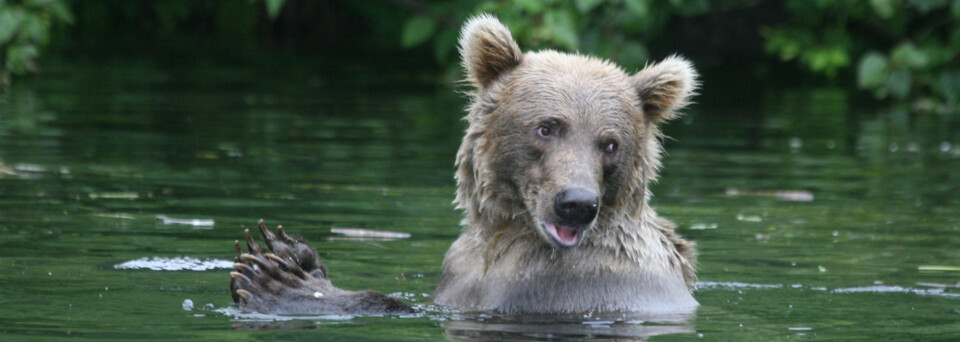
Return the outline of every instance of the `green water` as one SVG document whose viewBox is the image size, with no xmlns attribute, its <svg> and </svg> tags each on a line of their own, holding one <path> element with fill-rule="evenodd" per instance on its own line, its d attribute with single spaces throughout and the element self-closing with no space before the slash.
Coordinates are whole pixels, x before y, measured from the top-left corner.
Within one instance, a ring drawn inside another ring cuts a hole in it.
<svg viewBox="0 0 960 342">
<path fill-rule="evenodd" d="M 702 305 L 694 316 L 677 320 L 612 317 L 551 318 L 463 316 L 433 308 L 428 297 L 438 280 L 444 251 L 458 234 L 459 213 L 452 208 L 454 156 L 464 127 L 460 119 L 466 99 L 414 71 L 376 63 L 284 63 L 255 67 L 211 65 L 174 66 L 145 63 L 48 63 L 40 77 L 18 81 L 0 96 L 0 340 L 103 339 L 292 340 L 440 340 L 449 338 L 719 340 L 960 340 L 960 130 L 960 116 L 913 114 L 905 109 L 863 106 L 838 89 L 770 89 L 707 73 L 703 93 L 686 117 L 666 126 L 668 157 L 653 200 L 661 215 L 677 221 L 680 233 L 698 243 L 700 254 L 698 299 Z M 232 259 L 232 242 L 261 218 L 302 234 L 317 246 L 336 283 L 348 289 L 374 289 L 407 299 L 424 313 L 413 317 L 315 317 L 294 319 L 242 314 L 231 308 L 227 269 L 199 270 Z M 330 231 L 335 226 L 411 233 L 409 238 L 383 241 L 347 239 Z M 167 261 L 167 271 L 138 268 L 144 259 Z"/>
</svg>

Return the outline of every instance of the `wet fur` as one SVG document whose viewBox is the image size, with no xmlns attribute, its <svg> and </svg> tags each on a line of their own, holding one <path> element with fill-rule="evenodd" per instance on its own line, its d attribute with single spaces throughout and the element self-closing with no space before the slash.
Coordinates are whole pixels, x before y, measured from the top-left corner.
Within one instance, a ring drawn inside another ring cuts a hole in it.
<svg viewBox="0 0 960 342">
<path fill-rule="evenodd" d="M 650 196 L 646 186 L 657 178 L 661 152 L 659 123 L 674 118 L 697 88 L 696 74 L 689 62 L 674 56 L 630 76 L 611 63 L 591 57 L 548 51 L 519 54 L 508 30 L 493 17 L 482 15 L 469 20 L 461 32 L 461 50 L 468 79 L 476 88 L 466 119 L 469 125 L 457 157 L 457 207 L 465 212 L 463 233 L 446 254 L 442 279 L 433 296 L 436 303 L 464 310 L 488 310 L 512 313 L 562 313 L 600 311 L 666 311 L 697 306 L 689 291 L 695 282 L 695 247 L 674 232 L 675 224 L 658 216 L 647 204 Z M 599 188 L 602 201 L 599 217 L 586 233 L 579 246 L 562 250 L 546 243 L 536 218 L 551 215 L 543 204 L 570 179 Z M 574 130 L 612 134 L 624 140 L 616 160 L 598 160 L 581 147 L 595 137 L 585 133 L 579 142 L 566 145 L 580 150 L 538 148 L 529 128 L 545 118 L 564 120 Z M 585 177 L 580 175 L 602 173 L 602 177 Z"/>
</svg>

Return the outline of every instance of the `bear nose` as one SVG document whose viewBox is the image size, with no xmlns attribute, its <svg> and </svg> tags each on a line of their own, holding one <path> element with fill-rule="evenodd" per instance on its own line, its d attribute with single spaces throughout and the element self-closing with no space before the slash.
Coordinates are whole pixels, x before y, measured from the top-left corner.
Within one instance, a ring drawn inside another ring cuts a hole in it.
<svg viewBox="0 0 960 342">
<path fill-rule="evenodd" d="M 564 222 L 569 224 L 584 225 L 590 223 L 597 216 L 598 210 L 598 197 L 595 192 L 579 188 L 569 188 L 562 191 L 556 195 L 554 207 L 556 213 Z"/>
</svg>

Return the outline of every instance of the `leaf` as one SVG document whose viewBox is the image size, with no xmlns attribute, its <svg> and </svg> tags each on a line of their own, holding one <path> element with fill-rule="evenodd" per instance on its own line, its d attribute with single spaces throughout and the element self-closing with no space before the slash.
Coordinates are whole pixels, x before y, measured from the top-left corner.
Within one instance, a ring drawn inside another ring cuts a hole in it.
<svg viewBox="0 0 960 342">
<path fill-rule="evenodd" d="M 897 7 L 899 7 L 899 2 L 895 0 L 870 0 L 870 4 L 875 12 L 880 18 L 887 19 L 891 18 L 896 12 Z"/>
<path fill-rule="evenodd" d="M 842 46 L 830 45 L 825 46 L 820 46 L 808 49 L 804 53 L 804 59 L 812 70 L 822 72 L 829 77 L 833 77 L 839 69 L 843 68 L 849 64 L 849 56 Z"/>
<path fill-rule="evenodd" d="M 892 71 L 887 79 L 885 88 L 895 97 L 899 99 L 905 98 L 909 93 L 912 86 L 913 78 L 911 73 L 908 70 L 900 68 Z"/>
<path fill-rule="evenodd" d="M 870 51 L 861 58 L 858 68 L 857 78 L 859 87 L 866 89 L 873 89 L 882 86 L 887 74 L 888 62 L 886 57 L 881 53 L 874 51 Z"/>
<path fill-rule="evenodd" d="M 69 24 L 73 23 L 74 19 L 73 15 L 69 8 L 62 2 L 58 1 L 53 1 L 47 6 L 47 11 L 55 18 L 61 22 Z"/>
<path fill-rule="evenodd" d="M 960 71 L 945 71 L 940 73 L 940 76 L 937 81 L 932 85 L 935 91 L 944 98 L 945 102 L 949 105 L 954 106 L 960 103 Z"/>
<path fill-rule="evenodd" d="M 266 7 L 268 16 L 271 19 L 276 19 L 280 13 L 284 4 L 286 0 L 265 0 Z"/>
<path fill-rule="evenodd" d="M 433 34 L 436 28 L 436 22 L 431 18 L 424 16 L 416 16 L 407 21 L 403 29 L 401 40 L 402 47 L 410 48 L 421 44 L 430 38 Z"/>
<path fill-rule="evenodd" d="M 16 74 L 22 74 L 30 70 L 32 61 L 38 54 L 37 48 L 31 44 L 22 44 L 13 46 L 7 48 L 7 58 L 5 67 L 13 73 Z"/>
<path fill-rule="evenodd" d="M 13 39 L 15 34 L 17 34 L 20 28 L 23 17 L 23 13 L 22 9 L 16 8 L 17 9 L 7 8 L 0 8 L 0 44 L 3 44 Z"/>
<path fill-rule="evenodd" d="M 17 40 L 27 40 L 44 45 L 49 39 L 49 26 L 47 21 L 43 18 L 41 14 L 35 13 L 28 13 L 24 18 L 20 26 L 20 33 Z"/>
<path fill-rule="evenodd" d="M 593 9 L 597 7 L 603 0 L 576 0 L 575 3 L 577 9 L 580 13 L 584 14 L 589 12 Z"/>
<path fill-rule="evenodd" d="M 649 4 L 648 0 L 625 0 L 625 5 L 627 10 L 631 13 L 640 18 L 644 18 L 648 16 L 649 12 Z"/>
<path fill-rule="evenodd" d="M 929 61 L 927 54 L 917 49 L 916 46 L 909 42 L 904 42 L 895 47 L 891 53 L 891 61 L 894 63 L 906 66 L 913 69 L 921 69 L 927 66 Z"/>
</svg>

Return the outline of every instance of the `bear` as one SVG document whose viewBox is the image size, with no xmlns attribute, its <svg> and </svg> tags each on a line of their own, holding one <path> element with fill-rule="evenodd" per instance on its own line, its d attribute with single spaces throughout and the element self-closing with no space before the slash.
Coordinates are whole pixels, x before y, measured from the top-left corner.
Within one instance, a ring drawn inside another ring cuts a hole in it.
<svg viewBox="0 0 960 342">
<path fill-rule="evenodd" d="M 679 116 L 699 87 L 698 75 L 689 61 L 675 55 L 630 74 L 608 61 L 589 56 L 553 51 L 522 52 L 508 29 L 493 16 L 482 14 L 469 19 L 460 31 L 459 50 L 468 83 L 474 87 L 466 117 L 468 127 L 456 157 L 456 207 L 463 211 L 462 232 L 446 253 L 440 280 L 431 298 L 435 304 L 462 312 L 493 312 L 507 314 L 560 314 L 618 312 L 670 313 L 689 312 L 698 305 L 692 294 L 695 284 L 696 248 L 676 233 L 672 222 L 659 216 L 649 204 L 649 184 L 657 179 L 661 165 L 661 134 L 659 125 Z M 312 247 L 302 238 L 289 236 L 279 227 L 275 235 L 261 224 L 260 231 L 273 253 L 264 253 L 247 231 L 247 253 L 239 248 L 230 290 L 239 308 L 266 313 L 404 313 L 413 310 L 399 300 L 371 291 L 357 292 L 341 290 L 327 280 L 327 270 Z"/>
</svg>

